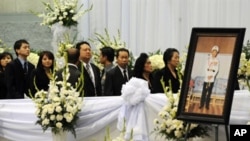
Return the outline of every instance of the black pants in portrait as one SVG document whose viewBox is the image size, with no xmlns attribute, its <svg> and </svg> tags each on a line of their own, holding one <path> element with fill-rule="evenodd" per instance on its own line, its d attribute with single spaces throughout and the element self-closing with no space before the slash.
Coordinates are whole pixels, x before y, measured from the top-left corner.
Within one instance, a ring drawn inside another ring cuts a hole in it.
<svg viewBox="0 0 250 141">
<path fill-rule="evenodd" d="M 201 98 L 200 103 L 200 107 L 201 109 L 204 105 L 205 103 L 206 105 L 207 110 L 209 107 L 210 99 L 214 83 L 212 82 L 204 82 L 203 87 Z"/>
</svg>

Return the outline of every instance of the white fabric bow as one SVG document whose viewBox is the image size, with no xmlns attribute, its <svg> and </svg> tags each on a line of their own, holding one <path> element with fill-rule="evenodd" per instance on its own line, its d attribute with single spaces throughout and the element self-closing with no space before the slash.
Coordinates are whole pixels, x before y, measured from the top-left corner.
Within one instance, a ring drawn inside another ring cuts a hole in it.
<svg viewBox="0 0 250 141">
<path fill-rule="evenodd" d="M 144 106 L 144 102 L 146 98 L 150 95 L 150 91 L 148 87 L 148 82 L 142 79 L 132 77 L 127 83 L 122 86 L 122 95 L 121 95 L 125 102 L 121 108 L 120 114 L 118 116 L 118 121 L 117 128 L 121 131 L 122 131 L 124 124 L 124 119 L 125 121 L 126 131 L 125 136 L 125 140 L 129 140 L 131 135 L 132 130 L 133 132 L 133 140 L 136 141 L 148 141 L 148 134 L 147 127 L 148 126 L 143 123 L 146 123 L 146 119 Z"/>
</svg>

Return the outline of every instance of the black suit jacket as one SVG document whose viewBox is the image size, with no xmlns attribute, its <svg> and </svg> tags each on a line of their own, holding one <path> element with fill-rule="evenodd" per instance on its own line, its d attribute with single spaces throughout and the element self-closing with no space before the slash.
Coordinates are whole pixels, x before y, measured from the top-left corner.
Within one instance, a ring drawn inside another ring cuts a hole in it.
<svg viewBox="0 0 250 141">
<path fill-rule="evenodd" d="M 34 69 L 31 73 L 30 79 L 30 83 L 29 85 L 30 91 L 32 96 L 35 96 L 35 94 L 37 91 L 35 87 L 39 88 L 38 89 L 38 90 L 42 90 L 42 89 L 46 91 L 48 90 L 49 86 L 50 79 L 49 78 L 45 72 L 46 71 L 42 68 L 38 68 Z"/>
<path fill-rule="evenodd" d="M 76 82 L 77 84 L 81 75 L 81 73 L 77 67 L 76 66 L 68 65 L 70 75 L 67 81 L 68 82 L 75 88 L 77 87 Z M 60 70 L 56 72 L 57 77 L 58 76 L 57 80 L 61 81 L 63 80 L 62 73 L 63 75 L 63 70 L 65 69 L 60 69 Z"/>
<path fill-rule="evenodd" d="M 21 63 L 18 58 L 16 58 L 6 66 L 5 74 L 5 78 L 7 89 L 7 99 L 13 99 L 24 98 L 24 92 L 28 97 L 29 93 L 30 92 L 28 92 L 31 72 L 35 67 L 34 65 L 29 62 L 28 63 L 28 73 L 25 74 L 24 70 Z"/>
<path fill-rule="evenodd" d="M 126 81 L 124 79 L 123 74 L 117 65 L 116 67 L 115 67 L 106 73 L 106 77 L 104 89 L 104 95 L 107 96 L 119 96 L 121 95 L 121 91 L 122 85 L 126 83 Z M 132 76 L 132 70 L 130 69 L 128 69 L 129 80 Z"/>
<path fill-rule="evenodd" d="M 85 97 L 97 96 L 101 96 L 102 95 L 101 92 L 102 92 L 101 88 L 101 84 L 100 69 L 95 65 L 91 63 L 90 63 L 94 73 L 95 81 L 95 88 L 94 85 L 89 75 L 82 62 L 80 64 L 79 62 L 78 69 L 84 68 L 83 69 L 83 71 L 82 69 L 84 80 L 84 84 L 83 89 L 84 93 L 83 93 Z M 81 66 L 82 64 L 82 68 Z"/>
</svg>

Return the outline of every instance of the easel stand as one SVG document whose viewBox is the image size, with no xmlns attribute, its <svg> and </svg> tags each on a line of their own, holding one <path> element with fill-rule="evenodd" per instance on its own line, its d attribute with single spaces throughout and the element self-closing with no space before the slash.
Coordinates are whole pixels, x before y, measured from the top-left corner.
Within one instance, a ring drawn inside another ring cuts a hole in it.
<svg viewBox="0 0 250 141">
<path fill-rule="evenodd" d="M 219 133 L 218 135 L 219 132 L 218 127 L 219 129 L 219 124 L 212 124 L 212 125 L 215 129 L 215 141 L 219 141 L 219 135 L 218 137 Z M 188 137 L 188 134 L 190 130 L 191 123 L 189 121 L 187 124 L 187 132 L 186 132 L 184 141 L 187 141 Z M 226 125 L 225 124 L 225 129 L 226 137 L 227 141 L 230 141 L 229 136 L 228 130 L 228 126 Z"/>
</svg>

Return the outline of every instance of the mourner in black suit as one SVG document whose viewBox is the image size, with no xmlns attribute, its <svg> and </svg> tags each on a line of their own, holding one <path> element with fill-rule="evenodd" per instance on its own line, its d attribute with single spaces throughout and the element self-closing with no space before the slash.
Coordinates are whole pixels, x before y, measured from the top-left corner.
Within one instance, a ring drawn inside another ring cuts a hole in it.
<svg viewBox="0 0 250 141">
<path fill-rule="evenodd" d="M 30 52 L 30 48 L 29 44 L 26 40 L 22 39 L 17 41 L 16 41 L 14 45 L 14 49 L 17 56 L 17 58 L 15 59 L 6 66 L 5 74 L 5 78 L 7 87 L 7 98 L 9 99 L 13 99 L 24 98 L 26 93 L 27 97 L 28 95 L 29 83 L 30 81 L 29 80 L 31 72 L 35 67 L 34 65 L 27 61 L 27 57 L 29 56 Z"/>
<path fill-rule="evenodd" d="M 108 46 L 105 46 L 101 48 L 100 51 L 100 63 L 103 64 L 103 68 L 104 67 L 101 72 L 101 79 L 102 91 L 102 95 L 104 95 L 104 89 L 106 77 L 106 72 L 107 72 L 116 66 L 113 63 L 115 54 L 115 50 L 112 48 Z"/>
<path fill-rule="evenodd" d="M 128 69 L 129 56 L 129 52 L 128 50 L 124 48 L 121 48 L 117 50 L 116 55 L 117 66 L 106 73 L 106 77 L 104 89 L 104 95 L 107 96 L 120 96 L 121 94 L 122 85 L 126 83 L 132 76 L 132 71 L 129 67 Z M 125 74 L 124 76 L 124 72 L 125 70 Z"/>
<path fill-rule="evenodd" d="M 84 88 L 84 93 L 83 93 L 85 97 L 97 96 L 101 96 L 101 91 L 102 93 L 101 86 L 100 70 L 98 67 L 91 63 L 90 62 L 92 56 L 91 47 L 89 43 L 85 41 L 83 41 L 76 44 L 76 48 L 80 51 L 80 56 L 79 58 L 80 62 L 78 66 L 79 70 L 83 72 L 84 78 L 84 85 L 83 90 Z"/>
<path fill-rule="evenodd" d="M 36 68 L 32 71 L 30 79 L 30 91 L 32 96 L 36 96 L 35 95 L 36 92 L 41 90 L 48 91 L 50 80 L 52 77 L 53 70 L 54 66 L 55 59 L 53 53 L 49 51 L 43 51 L 39 54 L 39 58 L 38 63 Z"/>
<path fill-rule="evenodd" d="M 75 48 L 71 48 L 67 50 L 67 60 L 68 60 L 67 64 L 66 64 L 69 69 L 69 73 L 70 75 L 67 81 L 68 82 L 75 88 L 80 88 L 80 86 L 82 83 L 80 79 L 81 75 L 80 69 L 79 71 L 77 64 L 78 66 L 79 62 L 79 50 Z M 58 76 L 57 80 L 62 81 L 63 79 L 63 73 L 65 72 L 63 72 L 65 68 L 63 68 L 59 70 L 56 74 Z"/>
</svg>

